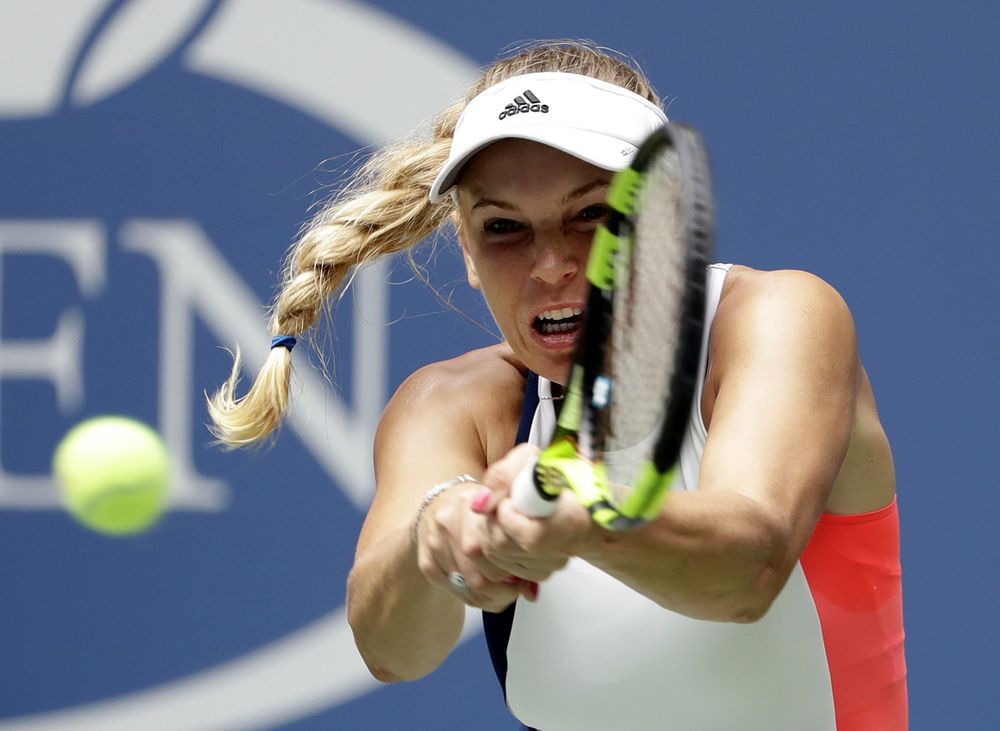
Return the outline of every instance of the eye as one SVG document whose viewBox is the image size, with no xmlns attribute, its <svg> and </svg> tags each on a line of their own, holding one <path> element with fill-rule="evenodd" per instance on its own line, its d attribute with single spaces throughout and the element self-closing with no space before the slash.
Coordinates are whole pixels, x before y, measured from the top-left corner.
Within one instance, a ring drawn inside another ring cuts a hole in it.
<svg viewBox="0 0 1000 731">
<path fill-rule="evenodd" d="M 580 220 L 597 222 L 606 218 L 610 211 L 609 207 L 605 204 L 593 204 L 583 209 L 577 216 Z"/>
<path fill-rule="evenodd" d="M 520 231 L 524 228 L 523 224 L 510 219 L 498 218 L 488 220 L 484 222 L 483 229 L 486 233 L 494 235 L 503 235 L 515 233 Z"/>
</svg>

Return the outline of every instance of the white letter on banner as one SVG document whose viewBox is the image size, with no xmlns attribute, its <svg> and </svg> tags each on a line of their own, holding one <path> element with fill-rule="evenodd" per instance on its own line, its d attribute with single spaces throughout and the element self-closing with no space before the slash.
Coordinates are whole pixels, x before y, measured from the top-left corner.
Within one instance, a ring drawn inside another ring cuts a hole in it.
<svg viewBox="0 0 1000 731">
<path fill-rule="evenodd" d="M 3 258 L 9 254 L 58 257 L 70 265 L 82 294 L 89 299 L 96 297 L 104 288 L 106 272 L 106 241 L 102 224 L 94 220 L 49 221 L 45 220 L 0 220 L 0 303 L 3 303 Z M 0 340 L 0 379 L 42 380 L 52 382 L 61 414 L 70 415 L 81 407 L 83 396 L 83 360 L 84 326 L 83 315 L 77 307 L 62 312 L 52 337 L 35 340 Z M 9 475 L 0 464 L 0 506 L 34 509 L 55 508 L 59 503 L 55 487 L 49 475 Z"/>
</svg>

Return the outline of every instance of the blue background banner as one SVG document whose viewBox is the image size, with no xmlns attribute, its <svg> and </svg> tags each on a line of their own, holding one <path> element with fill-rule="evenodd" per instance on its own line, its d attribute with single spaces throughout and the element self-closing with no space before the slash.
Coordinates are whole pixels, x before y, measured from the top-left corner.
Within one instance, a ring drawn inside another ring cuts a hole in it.
<svg viewBox="0 0 1000 731">
<path fill-rule="evenodd" d="M 857 318 L 860 346 L 897 459 L 913 729 L 1000 727 L 993 695 L 1000 593 L 992 559 L 998 555 L 998 310 L 991 280 L 999 265 L 1000 62 L 995 37 L 1000 11 L 994 2 L 696 2 L 615 4 L 576 1 L 407 3 L 402 0 L 17 0 L 0 5 L 0 647 L 0 729 L 148 729 L 511 728 L 473 616 L 465 641 L 439 671 L 417 683 L 381 687 L 363 669 L 344 619 L 345 584 L 358 531 L 372 493 L 371 437 L 382 406 L 402 379 L 425 363 L 496 341 L 496 330 L 477 295 L 468 289 L 454 243 L 444 239 L 417 252 L 432 287 L 416 279 L 402 259 L 365 271 L 316 340 L 328 355 L 330 380 L 323 379 L 319 356 L 299 346 L 293 417 L 272 449 L 232 453 L 211 446 L 203 395 L 223 382 L 237 343 L 254 371 L 267 352 L 266 312 L 284 252 L 309 214 L 369 147 L 418 127 L 463 92 L 480 67 L 511 42 L 535 38 L 586 37 L 636 56 L 669 104 L 667 114 L 701 128 L 711 148 L 718 199 L 719 258 L 762 268 L 802 268 L 818 274 L 841 290 Z M 49 470 L 54 445 L 75 422 L 104 413 L 129 414 L 159 428 L 168 442 L 174 466 L 172 511 L 157 527 L 139 537 L 117 540 L 86 531 L 62 510 Z"/>
</svg>

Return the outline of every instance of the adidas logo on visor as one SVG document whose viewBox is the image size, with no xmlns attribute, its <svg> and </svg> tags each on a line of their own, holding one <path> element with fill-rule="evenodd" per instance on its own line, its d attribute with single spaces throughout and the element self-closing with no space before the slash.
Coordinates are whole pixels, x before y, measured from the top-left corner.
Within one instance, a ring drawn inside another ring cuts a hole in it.
<svg viewBox="0 0 1000 731">
<path fill-rule="evenodd" d="M 548 113 L 550 107 L 546 104 L 542 104 L 539 98 L 530 90 L 525 90 L 522 95 L 516 96 L 511 103 L 508 103 L 504 109 L 499 115 L 498 119 L 502 120 L 506 118 L 517 114 L 533 112 Z"/>
</svg>

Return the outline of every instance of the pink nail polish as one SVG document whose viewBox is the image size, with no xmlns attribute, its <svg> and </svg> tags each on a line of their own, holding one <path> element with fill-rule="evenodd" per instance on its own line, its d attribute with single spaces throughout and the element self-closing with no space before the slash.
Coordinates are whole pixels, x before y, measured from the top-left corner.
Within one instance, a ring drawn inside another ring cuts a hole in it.
<svg viewBox="0 0 1000 731">
<path fill-rule="evenodd" d="M 539 593 L 539 587 L 538 582 L 531 581 L 533 582 L 529 582 L 529 590 L 531 597 L 531 601 L 536 601 Z"/>
<path fill-rule="evenodd" d="M 489 502 L 492 493 L 489 488 L 483 487 L 479 491 L 474 498 L 471 504 L 471 508 L 478 513 L 483 512 Z"/>
</svg>

